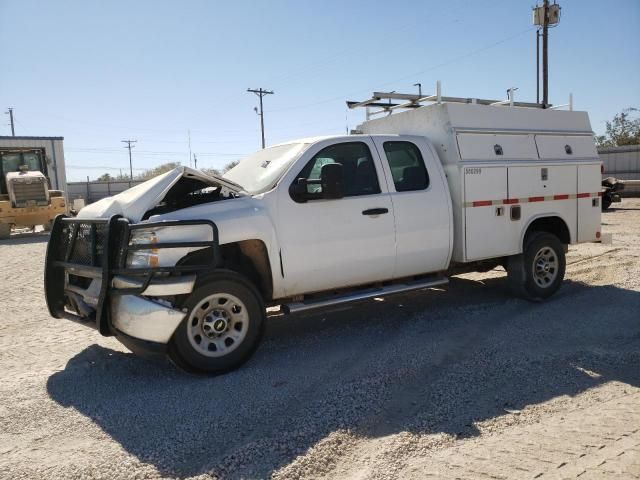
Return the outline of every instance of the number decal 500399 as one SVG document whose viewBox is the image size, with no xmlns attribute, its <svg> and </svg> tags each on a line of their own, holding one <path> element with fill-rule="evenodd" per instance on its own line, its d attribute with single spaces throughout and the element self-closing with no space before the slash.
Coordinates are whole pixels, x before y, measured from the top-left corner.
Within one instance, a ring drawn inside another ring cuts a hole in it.
<svg viewBox="0 0 640 480">
<path fill-rule="evenodd" d="M 465 173 L 466 175 L 471 174 L 481 174 L 481 168 L 465 168 Z"/>
</svg>

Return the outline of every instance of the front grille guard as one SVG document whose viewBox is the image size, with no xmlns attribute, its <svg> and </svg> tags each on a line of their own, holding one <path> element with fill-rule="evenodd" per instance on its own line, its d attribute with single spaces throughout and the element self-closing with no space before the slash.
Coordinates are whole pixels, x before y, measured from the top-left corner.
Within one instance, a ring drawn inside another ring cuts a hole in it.
<svg viewBox="0 0 640 480">
<path fill-rule="evenodd" d="M 220 257 L 218 231 L 214 223 L 207 220 L 187 220 L 132 224 L 125 218 L 115 215 L 109 218 L 81 219 L 58 215 L 53 223 L 46 255 L 44 280 L 46 302 L 51 315 L 56 318 L 67 318 L 86 324 L 92 323 L 103 335 L 111 335 L 107 298 L 111 295 L 138 295 L 144 292 L 157 274 L 192 273 L 215 268 Z M 210 248 L 212 253 L 196 264 L 177 265 L 172 267 L 126 267 L 128 253 L 137 250 L 150 250 L 185 247 L 202 248 Z M 131 232 L 137 229 L 150 229 L 162 227 L 184 225 L 206 225 L 212 228 L 212 241 L 196 241 L 129 245 L 129 239 Z M 101 286 L 95 311 L 87 314 L 74 307 L 74 293 L 66 288 L 69 284 L 69 276 L 74 276 L 101 279 Z M 114 275 L 128 275 L 143 279 L 140 287 L 120 289 L 112 288 L 111 283 Z"/>
</svg>

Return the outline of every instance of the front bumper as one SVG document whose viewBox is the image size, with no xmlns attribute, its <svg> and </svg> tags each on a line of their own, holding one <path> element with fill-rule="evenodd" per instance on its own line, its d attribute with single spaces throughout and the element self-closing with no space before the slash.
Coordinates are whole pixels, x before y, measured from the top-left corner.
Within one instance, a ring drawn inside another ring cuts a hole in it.
<svg viewBox="0 0 640 480">
<path fill-rule="evenodd" d="M 215 268 L 218 262 L 218 232 L 214 223 L 204 220 L 131 224 L 126 219 L 116 216 L 106 219 L 81 219 L 58 216 L 54 222 L 47 250 L 45 270 L 45 295 L 50 314 L 56 318 L 65 318 L 96 329 L 104 336 L 115 335 L 121 342 L 133 350 L 154 351 L 162 350 L 161 345 L 166 345 L 185 315 L 182 310 L 174 308 L 175 296 L 189 294 L 194 288 L 197 272 Z M 211 240 L 133 245 L 129 242 L 130 233 L 135 229 L 190 225 L 209 225 L 212 230 Z M 131 250 L 157 250 L 165 248 L 182 248 L 186 246 L 207 250 L 199 262 L 191 262 L 168 267 L 127 267 L 127 256 Z"/>
</svg>

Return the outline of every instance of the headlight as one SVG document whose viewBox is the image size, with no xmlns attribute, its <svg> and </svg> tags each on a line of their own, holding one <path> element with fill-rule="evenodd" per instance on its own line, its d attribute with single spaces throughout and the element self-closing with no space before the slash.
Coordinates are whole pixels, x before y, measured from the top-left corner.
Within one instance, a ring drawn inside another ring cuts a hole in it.
<svg viewBox="0 0 640 480">
<path fill-rule="evenodd" d="M 126 263 L 127 267 L 153 267 L 158 266 L 158 249 L 152 247 L 154 244 L 158 243 L 156 232 L 149 230 L 139 229 L 133 231 L 130 236 L 129 245 L 149 245 L 149 249 L 135 250 L 130 251 L 127 257 Z"/>
<path fill-rule="evenodd" d="M 164 225 L 156 225 L 143 228 L 133 228 L 130 232 L 128 243 L 129 247 L 138 246 L 139 249 L 129 250 L 126 261 L 126 266 L 132 268 L 167 267 L 172 267 L 189 253 L 205 247 L 179 247 L 155 248 L 155 244 L 173 244 L 192 241 L 210 241 L 214 240 L 212 227 L 206 224 Z"/>
</svg>

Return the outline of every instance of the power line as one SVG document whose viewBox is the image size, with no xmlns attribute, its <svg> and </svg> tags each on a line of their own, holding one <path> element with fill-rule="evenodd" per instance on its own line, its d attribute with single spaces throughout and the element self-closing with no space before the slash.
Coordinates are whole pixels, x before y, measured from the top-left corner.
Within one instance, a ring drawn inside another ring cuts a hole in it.
<svg viewBox="0 0 640 480">
<path fill-rule="evenodd" d="M 247 91 L 255 94 L 259 97 L 259 101 L 260 109 L 258 113 L 257 108 L 253 108 L 260 117 L 261 125 L 262 147 L 263 150 L 265 147 L 264 119 L 263 100 L 264 95 L 274 94 L 274 91 L 265 90 L 262 88 L 257 89 L 247 89 Z"/>
<path fill-rule="evenodd" d="M 135 147 L 131 145 L 137 142 L 137 140 L 133 140 L 129 139 L 127 140 L 123 140 L 120 142 L 125 143 L 128 145 L 124 148 L 127 148 L 129 152 L 130 174 L 130 179 L 133 180 L 133 176 L 132 157 L 132 148 L 134 148 Z"/>
<path fill-rule="evenodd" d="M 65 152 L 95 154 L 115 154 L 119 155 L 121 151 L 113 148 L 102 148 L 98 147 L 94 148 L 90 147 L 80 147 L 76 148 L 65 148 Z M 163 151 L 141 150 L 137 150 L 137 156 L 151 156 L 184 155 L 184 152 L 178 151 Z M 245 156 L 249 154 L 245 152 L 198 152 L 198 154 L 205 155 L 232 156 Z"/>
<path fill-rule="evenodd" d="M 493 48 L 509 41 L 533 30 L 536 27 L 531 27 L 527 29 L 483 47 L 471 51 L 441 63 L 426 68 L 420 71 L 384 83 L 378 84 L 378 87 L 383 87 L 389 85 L 418 76 L 432 70 L 446 66 Z M 371 89 L 359 89 L 361 90 L 351 92 L 344 95 L 329 98 L 306 104 L 269 110 L 269 113 L 281 112 L 311 107 L 336 101 L 342 101 L 347 97 L 365 92 L 370 92 Z"/>
</svg>

